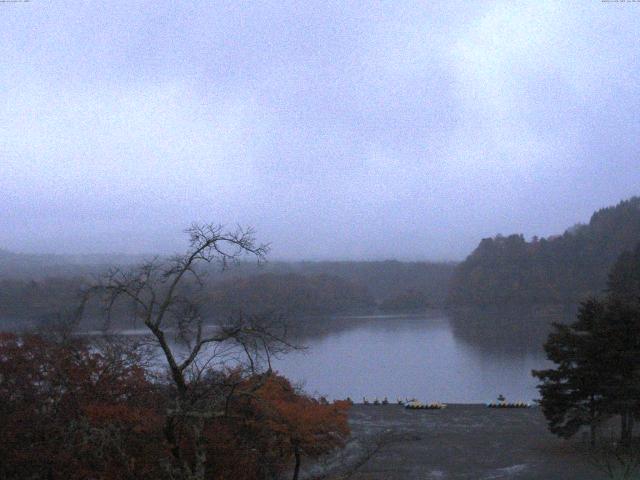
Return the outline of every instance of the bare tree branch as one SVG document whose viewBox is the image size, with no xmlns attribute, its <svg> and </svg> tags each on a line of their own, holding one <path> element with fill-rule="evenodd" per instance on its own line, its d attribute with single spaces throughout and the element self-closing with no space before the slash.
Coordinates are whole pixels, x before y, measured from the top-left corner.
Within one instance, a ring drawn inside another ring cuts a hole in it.
<svg viewBox="0 0 640 480">
<path fill-rule="evenodd" d="M 229 414 L 229 401 L 240 396 L 250 396 L 263 385 L 270 374 L 272 357 L 296 347 L 286 340 L 287 327 L 281 317 L 238 315 L 230 318 L 223 324 L 207 328 L 201 312 L 204 300 L 201 294 L 206 273 L 201 267 L 214 263 L 223 270 L 244 256 L 254 257 L 259 263 L 264 262 L 269 246 L 256 244 L 254 230 L 237 227 L 234 231 L 225 231 L 222 226 L 211 224 L 193 224 L 186 232 L 189 237 L 189 247 L 184 254 L 174 256 L 164 261 L 157 257 L 128 270 L 113 268 L 98 282 L 85 292 L 85 299 L 100 295 L 107 313 L 107 328 L 110 324 L 112 314 L 128 303 L 131 321 L 141 320 L 160 350 L 169 374 L 171 388 L 175 389 L 174 405 L 169 409 L 164 430 L 175 462 L 168 469 L 173 477 L 197 480 L 204 480 L 206 458 L 203 431 L 205 421 Z M 227 353 L 221 346 L 238 349 L 246 356 L 249 366 L 246 373 L 254 377 L 247 388 L 245 373 L 238 374 L 237 381 L 229 383 L 222 374 L 216 374 L 213 368 L 217 356 Z M 190 435 L 189 442 L 194 449 L 190 455 L 183 455 L 181 437 Z M 264 374 L 257 374 L 263 356 L 268 368 Z"/>
</svg>

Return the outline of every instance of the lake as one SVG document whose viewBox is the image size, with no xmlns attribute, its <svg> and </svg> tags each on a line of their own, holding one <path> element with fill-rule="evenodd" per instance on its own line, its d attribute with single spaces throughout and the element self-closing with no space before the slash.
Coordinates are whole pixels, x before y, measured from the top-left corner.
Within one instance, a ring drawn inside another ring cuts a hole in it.
<svg viewBox="0 0 640 480">
<path fill-rule="evenodd" d="M 273 360 L 274 369 L 305 389 L 309 393 L 333 399 L 350 398 L 359 403 L 365 397 L 369 400 L 387 398 L 391 401 L 414 397 L 424 402 L 464 403 L 483 403 L 493 401 L 501 394 L 511 401 L 530 401 L 538 397 L 537 382 L 530 370 L 546 368 L 552 365 L 546 358 L 542 347 L 550 330 L 551 322 L 570 322 L 574 317 L 576 309 L 572 307 L 513 308 L 454 311 L 435 310 L 413 315 L 362 315 L 290 319 L 292 343 L 306 347 Z M 223 347 L 218 353 L 221 364 L 233 365 L 238 357 L 231 349 L 228 361 Z M 145 329 L 132 329 L 119 332 L 128 335 L 147 334 Z"/>
<path fill-rule="evenodd" d="M 473 311 L 461 313 L 434 311 L 418 315 L 384 315 L 337 317 L 330 319 L 307 319 L 297 334 L 297 342 L 307 346 L 306 350 L 292 352 L 274 362 L 274 368 L 295 382 L 300 382 L 307 392 L 333 399 L 350 397 L 357 402 L 387 397 L 391 401 L 414 397 L 426 402 L 473 403 L 494 401 L 500 393 L 511 401 L 530 401 L 539 396 L 530 370 L 549 367 L 542 346 L 552 321 L 567 320 L 567 312 L 558 310 L 533 312 L 513 309 L 506 311 Z"/>
</svg>

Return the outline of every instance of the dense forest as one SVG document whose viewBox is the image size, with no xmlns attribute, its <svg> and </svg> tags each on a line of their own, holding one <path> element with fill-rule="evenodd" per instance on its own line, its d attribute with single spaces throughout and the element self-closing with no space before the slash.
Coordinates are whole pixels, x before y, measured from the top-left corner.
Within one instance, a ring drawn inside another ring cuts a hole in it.
<svg viewBox="0 0 640 480">
<path fill-rule="evenodd" d="M 255 314 L 270 313 L 288 316 L 297 315 L 327 315 L 341 313 L 371 311 L 376 305 L 366 288 L 338 277 L 325 275 L 305 276 L 291 273 L 287 274 L 264 273 L 245 277 L 231 277 L 213 282 L 207 282 L 203 291 L 203 313 L 211 322 L 238 313 Z M 48 277 L 40 280 L 0 279 L 0 317 L 6 325 L 19 327 L 46 324 L 73 313 L 79 304 L 88 279 L 81 277 Z M 91 328 L 104 323 L 91 304 L 86 307 L 90 312 L 84 322 L 84 327 Z M 130 327 L 116 312 L 109 321 L 121 327 Z"/>
<path fill-rule="evenodd" d="M 445 302 L 450 281 L 456 265 L 452 262 L 402 262 L 394 260 L 384 261 L 300 261 L 294 262 L 274 261 L 260 267 L 250 263 L 240 263 L 227 272 L 210 271 L 210 278 L 225 281 L 230 277 L 245 278 L 267 273 L 284 275 L 295 274 L 301 277 L 316 277 L 327 276 L 341 279 L 358 288 L 365 288 L 375 303 L 383 309 L 392 305 L 401 310 L 412 310 L 416 308 L 435 307 L 442 306 Z"/>
<path fill-rule="evenodd" d="M 575 304 L 588 295 L 600 293 L 606 286 L 608 271 L 621 253 L 632 250 L 640 238 L 640 197 L 634 197 L 615 206 L 602 209 L 593 214 L 588 224 L 579 224 L 565 231 L 562 235 L 528 241 L 521 235 L 499 236 L 484 239 L 468 258 L 457 267 L 451 283 L 448 304 L 459 306 L 521 304 Z"/>
<path fill-rule="evenodd" d="M 213 315 L 229 315 L 240 311 L 250 314 L 259 314 L 267 312 L 274 312 L 282 314 L 315 315 L 350 312 L 358 312 L 371 309 L 376 305 L 366 287 L 335 276 L 323 275 L 313 275 L 307 276 L 291 273 L 285 274 L 266 273 L 243 278 L 234 278 L 222 281 L 211 288 L 207 304 Z"/>
<path fill-rule="evenodd" d="M 75 277 L 83 275 L 96 275 L 115 265 L 130 265 L 142 261 L 145 257 L 141 255 L 105 254 L 62 255 L 50 254 L 34 254 L 16 253 L 0 248 L 0 278 L 6 279 L 39 280 L 46 278 Z"/>
<path fill-rule="evenodd" d="M 374 299 L 378 302 L 395 302 L 399 305 L 399 300 L 406 296 L 410 303 L 405 305 L 411 309 L 416 295 L 420 296 L 422 302 L 434 306 L 440 306 L 444 304 L 448 291 L 448 287 L 456 265 L 452 262 L 403 262 L 392 260 L 386 261 L 367 261 L 357 262 L 353 261 L 331 262 L 298 262 L 289 264 L 290 268 L 299 273 L 334 275 L 366 287 Z"/>
<path fill-rule="evenodd" d="M 238 312 L 253 313 L 271 312 L 287 315 L 329 315 L 341 313 L 371 312 L 375 310 L 399 312 L 418 311 L 443 305 L 455 265 L 450 263 L 381 261 L 373 262 L 290 262 L 277 261 L 259 265 L 249 262 L 238 262 L 222 272 L 217 266 L 206 266 L 206 313 L 212 320 Z M 6 325 L 10 323 L 19 326 L 47 323 L 78 304 L 82 287 L 106 272 L 109 265 L 125 269 L 143 260 L 141 256 L 121 256 L 93 255 L 77 256 L 17 254 L 0 250 L 0 320 Z"/>
<path fill-rule="evenodd" d="M 0 279 L 0 319 L 5 324 L 14 324 L 18 326 L 26 321 L 31 323 L 35 322 L 48 321 L 79 304 L 81 289 L 85 282 L 81 277 L 74 276 L 72 277 L 49 277 L 42 279 L 33 279 L 29 280 L 12 278 Z"/>
</svg>

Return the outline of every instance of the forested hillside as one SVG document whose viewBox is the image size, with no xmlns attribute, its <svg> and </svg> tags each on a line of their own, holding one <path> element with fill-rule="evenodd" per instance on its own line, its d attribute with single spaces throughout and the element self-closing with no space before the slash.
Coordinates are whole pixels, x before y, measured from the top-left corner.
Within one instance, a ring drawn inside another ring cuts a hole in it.
<svg viewBox="0 0 640 480">
<path fill-rule="evenodd" d="M 338 313 L 371 311 L 377 305 L 365 287 L 335 276 L 324 275 L 306 276 L 295 274 L 282 274 L 267 273 L 244 277 L 231 277 L 221 281 L 207 283 L 203 292 L 205 309 L 202 313 L 210 320 L 239 313 L 252 314 L 270 313 L 289 315 L 325 315 Z M 63 312 L 71 312 L 79 305 L 81 288 L 87 281 L 77 277 L 50 277 L 40 280 L 0 279 L 0 321 L 9 322 L 16 325 L 37 323 L 51 321 Z M 129 327 L 127 321 L 116 314 L 112 320 L 120 326 Z M 88 317 L 99 322 L 99 316 L 93 311 Z"/>
<path fill-rule="evenodd" d="M 16 253 L 0 248 L 0 279 L 12 279 L 33 280 L 49 278 L 73 277 L 98 274 L 111 266 L 116 265 L 120 266 L 133 264 L 141 261 L 146 257 L 142 255 L 108 254 L 57 255 L 53 254 L 32 254 Z"/>
<path fill-rule="evenodd" d="M 266 273 L 281 274 L 294 274 L 312 277 L 322 275 L 334 276 L 366 288 L 375 301 L 380 304 L 398 303 L 415 304 L 417 296 L 422 303 L 427 303 L 432 306 L 442 306 L 446 300 L 449 284 L 456 265 L 452 262 L 429 262 L 423 261 L 403 262 L 395 260 L 379 261 L 271 261 L 259 267 L 254 263 L 242 262 L 222 274 L 215 266 L 209 273 L 212 280 L 223 281 L 230 277 L 245 278 Z"/>
<path fill-rule="evenodd" d="M 606 286 L 608 272 L 621 253 L 632 250 L 640 240 L 640 197 L 634 197 L 615 206 L 602 209 L 593 214 L 588 224 L 575 226 L 565 231 L 563 235 L 526 241 L 522 235 L 499 236 L 484 239 L 468 258 L 457 267 L 452 280 L 448 300 L 449 305 L 474 305 L 576 303 L 588 295 L 600 293 Z"/>
<path fill-rule="evenodd" d="M 80 299 L 80 291 L 84 279 L 77 277 L 46 277 L 48 278 L 35 280 L 9 279 L 0 279 L 0 322 L 9 322 L 19 325 L 25 322 L 46 321 L 55 318 L 57 314 L 71 310 L 79 305 Z"/>
<path fill-rule="evenodd" d="M 214 285 L 210 290 L 207 304 L 213 315 L 231 315 L 238 312 L 259 314 L 269 312 L 291 315 L 318 315 L 351 312 L 361 312 L 374 308 L 375 304 L 367 289 L 360 285 L 335 276 L 324 275 L 304 276 L 292 273 L 286 274 L 266 273 L 250 277 L 229 279 Z"/>
<path fill-rule="evenodd" d="M 407 308 L 412 309 L 418 303 L 440 306 L 445 302 L 450 281 L 455 268 L 455 263 L 435 262 L 403 262 L 392 260 L 381 261 L 303 262 L 298 262 L 287 265 L 299 273 L 309 275 L 316 275 L 320 274 L 333 275 L 366 287 L 374 299 L 383 306 L 388 305 L 394 305 L 400 309 Z"/>
<path fill-rule="evenodd" d="M 340 313 L 369 312 L 377 308 L 389 312 L 421 311 L 428 307 L 441 306 L 444 302 L 454 265 L 445 263 L 379 261 L 375 262 L 273 262 L 260 266 L 255 263 L 243 262 L 233 265 L 225 272 L 221 272 L 218 265 L 209 267 L 205 292 L 207 296 L 207 316 L 213 318 L 239 312 L 254 313 L 269 311 L 293 315 L 324 315 Z M 110 263 L 122 267 L 134 264 L 140 257 L 110 256 L 73 258 L 65 256 L 29 255 L 0 252 L 0 322 L 23 325 L 49 321 L 63 311 L 72 310 L 78 304 L 80 288 L 98 277 L 108 269 Z M 97 312 L 92 312 L 91 318 L 98 318 Z"/>
</svg>

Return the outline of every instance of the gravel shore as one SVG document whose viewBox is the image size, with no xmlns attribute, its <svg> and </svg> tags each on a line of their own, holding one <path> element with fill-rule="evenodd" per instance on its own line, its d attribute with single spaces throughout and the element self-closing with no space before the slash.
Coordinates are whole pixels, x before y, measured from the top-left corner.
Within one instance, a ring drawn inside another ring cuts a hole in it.
<svg viewBox="0 0 640 480">
<path fill-rule="evenodd" d="M 469 479 L 478 480 L 505 479 L 583 480 L 608 478 L 581 454 L 578 440 L 566 441 L 558 438 L 548 432 L 545 420 L 539 408 L 513 409 L 493 409 L 480 405 L 450 405 L 444 410 L 409 410 L 397 405 L 376 406 L 356 404 L 352 408 L 350 414 L 352 437 L 348 445 L 340 455 L 308 467 L 307 478 L 312 478 L 324 470 L 336 473 L 350 473 L 349 478 L 355 480 Z"/>
</svg>

